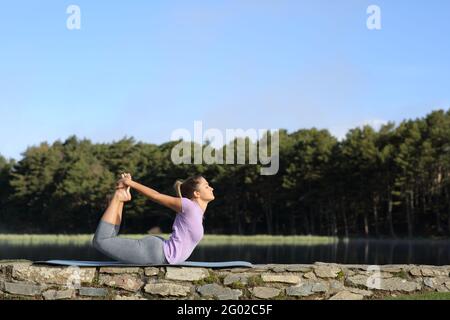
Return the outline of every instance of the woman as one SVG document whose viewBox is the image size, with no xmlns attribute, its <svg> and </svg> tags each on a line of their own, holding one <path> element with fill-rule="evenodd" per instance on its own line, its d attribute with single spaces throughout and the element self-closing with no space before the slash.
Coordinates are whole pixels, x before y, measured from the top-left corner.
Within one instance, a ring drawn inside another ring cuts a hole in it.
<svg viewBox="0 0 450 320">
<path fill-rule="evenodd" d="M 118 183 L 117 188 L 108 207 L 102 216 L 93 239 L 93 246 L 102 253 L 118 261 L 133 264 L 175 264 L 183 262 L 188 259 L 192 252 L 203 236 L 203 216 L 209 202 L 214 200 L 213 189 L 203 177 L 199 175 L 190 178 L 182 182 L 178 180 L 174 186 L 179 197 L 174 197 L 162 194 L 131 179 L 130 174 L 124 173 Z M 134 189 L 155 202 L 173 210 L 177 213 L 173 226 L 171 235 L 168 240 L 155 236 L 148 236 L 138 240 L 128 239 L 118 237 L 124 203 L 131 200 L 130 188 Z"/>
</svg>

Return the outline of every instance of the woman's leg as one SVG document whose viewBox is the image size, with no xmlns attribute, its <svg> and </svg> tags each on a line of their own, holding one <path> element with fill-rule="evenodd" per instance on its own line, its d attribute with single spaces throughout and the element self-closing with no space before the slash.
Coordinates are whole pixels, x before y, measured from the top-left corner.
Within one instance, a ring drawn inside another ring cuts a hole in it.
<svg viewBox="0 0 450 320">
<path fill-rule="evenodd" d="M 162 249 L 163 241 L 155 237 L 148 237 L 138 240 L 121 238 L 117 237 L 119 230 L 124 201 L 132 196 L 124 196 L 123 189 L 119 189 L 115 193 L 98 226 L 93 241 L 93 246 L 102 253 L 116 260 L 128 263 L 143 264 L 152 264 L 150 263 L 160 264 L 167 263 Z"/>
<path fill-rule="evenodd" d="M 106 222 L 112 224 L 120 226 L 124 204 L 124 202 L 131 200 L 131 196 L 129 189 L 117 189 L 112 197 L 110 202 L 101 219 L 101 220 Z"/>
</svg>

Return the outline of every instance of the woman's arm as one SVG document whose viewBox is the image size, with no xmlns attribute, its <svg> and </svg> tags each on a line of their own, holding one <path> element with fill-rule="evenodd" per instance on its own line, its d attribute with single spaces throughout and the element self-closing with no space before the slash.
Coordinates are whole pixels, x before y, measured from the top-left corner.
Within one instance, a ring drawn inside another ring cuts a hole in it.
<svg viewBox="0 0 450 320">
<path fill-rule="evenodd" d="M 147 197 L 151 200 L 157 203 L 175 211 L 176 213 L 181 212 L 182 208 L 181 203 L 181 198 L 169 196 L 161 193 L 155 190 L 145 186 L 130 179 L 125 179 L 124 183 L 142 194 Z"/>
</svg>

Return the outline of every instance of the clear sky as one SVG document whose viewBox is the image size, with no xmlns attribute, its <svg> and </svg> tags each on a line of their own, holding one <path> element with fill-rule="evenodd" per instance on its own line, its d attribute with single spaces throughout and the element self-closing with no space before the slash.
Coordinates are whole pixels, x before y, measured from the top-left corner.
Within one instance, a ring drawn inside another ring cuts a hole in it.
<svg viewBox="0 0 450 320">
<path fill-rule="evenodd" d="M 291 132 L 301 128 L 327 128 L 337 137 L 342 138 L 348 129 L 366 123 L 378 125 L 384 122 L 422 117 L 433 110 L 450 108 L 450 1 L 446 0 L 340 0 L 227 0 L 181 1 L 39 0 L 4 0 L 0 6 L 0 155 L 19 159 L 27 147 L 45 141 L 63 140 L 72 134 L 98 142 L 113 142 L 129 135 L 148 143 L 168 142 L 174 129 L 185 128 L 192 132 L 195 120 L 203 121 L 203 128 L 232 129 L 286 129 Z M 373 4 L 381 8 L 381 30 L 370 30 L 366 27 L 367 7 Z M 81 11 L 81 30 L 69 30 L 65 24 L 69 16 L 65 11 L 70 4 L 78 5 Z"/>
</svg>

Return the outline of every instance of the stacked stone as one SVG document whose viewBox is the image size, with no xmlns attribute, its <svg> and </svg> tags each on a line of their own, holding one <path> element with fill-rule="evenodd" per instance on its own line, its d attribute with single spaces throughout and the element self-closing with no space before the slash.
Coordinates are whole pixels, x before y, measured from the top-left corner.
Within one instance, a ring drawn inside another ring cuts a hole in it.
<svg viewBox="0 0 450 320">
<path fill-rule="evenodd" d="M 381 266 L 328 264 L 319 262 L 313 265 L 281 265 L 277 264 L 257 265 L 253 268 L 212 269 L 185 267 L 112 267 L 90 268 L 37 266 L 28 261 L 0 261 L 0 299 L 43 299 L 47 300 L 68 299 L 114 299 L 118 300 L 129 299 L 137 300 L 144 299 L 186 299 L 190 300 L 205 299 L 234 300 L 257 299 L 312 299 L 351 300 L 374 299 L 402 294 L 415 293 L 427 291 L 450 292 L 450 266 L 385 265 Z"/>
</svg>

